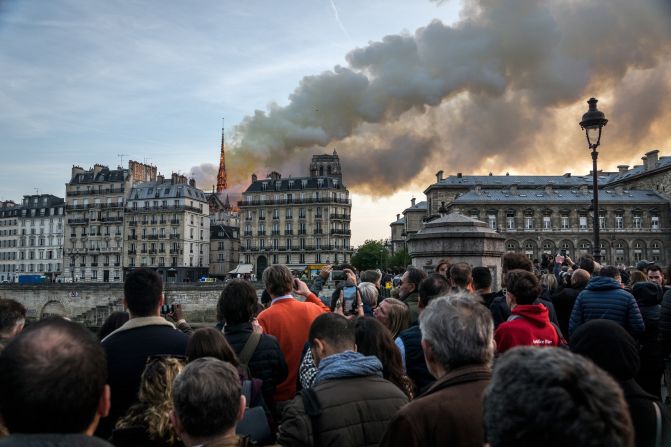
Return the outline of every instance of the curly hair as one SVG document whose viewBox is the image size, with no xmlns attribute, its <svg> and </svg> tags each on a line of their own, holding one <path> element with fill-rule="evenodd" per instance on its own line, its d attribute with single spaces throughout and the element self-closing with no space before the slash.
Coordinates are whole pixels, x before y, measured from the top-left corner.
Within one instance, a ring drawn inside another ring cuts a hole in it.
<svg viewBox="0 0 671 447">
<path fill-rule="evenodd" d="M 119 429 L 135 427 L 144 427 L 152 440 L 169 445 L 174 444 L 179 438 L 169 418 L 170 412 L 173 408 L 172 399 L 172 387 L 175 377 L 180 373 L 184 366 L 183 361 L 177 358 L 160 356 L 162 357 L 150 357 L 141 377 L 141 382 L 137 403 L 130 407 L 126 415 L 117 422 L 115 428 Z"/>
</svg>

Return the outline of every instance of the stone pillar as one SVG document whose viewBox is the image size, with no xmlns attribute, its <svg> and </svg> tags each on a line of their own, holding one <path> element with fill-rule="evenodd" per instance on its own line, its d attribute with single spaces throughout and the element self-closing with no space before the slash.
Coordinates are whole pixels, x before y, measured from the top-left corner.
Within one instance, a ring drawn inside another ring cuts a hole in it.
<svg viewBox="0 0 671 447">
<path fill-rule="evenodd" d="M 493 279 L 492 290 L 500 289 L 501 263 L 501 258 L 505 250 L 504 243 L 505 237 L 489 227 L 486 223 L 457 213 L 452 213 L 426 223 L 419 231 L 408 238 L 408 251 L 412 261 L 412 265 L 432 273 L 441 259 L 447 259 L 450 263 L 466 262 L 474 266 L 484 266 L 490 269 Z"/>
</svg>

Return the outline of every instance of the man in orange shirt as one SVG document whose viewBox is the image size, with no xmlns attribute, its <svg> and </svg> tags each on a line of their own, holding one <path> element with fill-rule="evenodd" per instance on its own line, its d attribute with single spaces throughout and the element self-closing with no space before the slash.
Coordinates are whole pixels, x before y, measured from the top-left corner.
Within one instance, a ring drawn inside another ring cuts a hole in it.
<svg viewBox="0 0 671 447">
<path fill-rule="evenodd" d="M 280 412 L 284 401 L 290 401 L 295 395 L 298 369 L 303 348 L 308 339 L 309 329 L 314 319 L 323 313 L 330 312 L 329 308 L 313 293 L 303 281 L 293 277 L 289 269 L 283 265 L 272 265 L 264 271 L 262 277 L 265 287 L 272 299 L 271 306 L 259 314 L 257 319 L 265 333 L 275 336 L 285 357 L 289 372 L 287 378 L 276 387 L 275 401 Z M 292 291 L 305 297 L 305 303 L 294 298 Z"/>
</svg>

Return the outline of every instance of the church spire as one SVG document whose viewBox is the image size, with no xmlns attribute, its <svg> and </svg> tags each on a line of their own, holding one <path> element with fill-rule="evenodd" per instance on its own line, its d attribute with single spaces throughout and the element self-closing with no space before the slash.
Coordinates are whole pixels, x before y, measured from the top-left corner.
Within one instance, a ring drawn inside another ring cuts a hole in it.
<svg viewBox="0 0 671 447">
<path fill-rule="evenodd" d="M 217 177 L 217 183 L 216 192 L 220 193 L 227 189 L 227 179 L 225 161 L 225 152 L 224 129 L 224 120 L 222 117 L 221 149 L 220 147 L 220 158 L 219 169 Z"/>
</svg>

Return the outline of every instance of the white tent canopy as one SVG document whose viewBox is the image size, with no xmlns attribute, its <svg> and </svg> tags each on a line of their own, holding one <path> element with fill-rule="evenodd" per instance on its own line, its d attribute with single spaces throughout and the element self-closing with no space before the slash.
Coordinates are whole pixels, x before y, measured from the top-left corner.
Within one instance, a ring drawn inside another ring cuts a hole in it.
<svg viewBox="0 0 671 447">
<path fill-rule="evenodd" d="M 235 269 L 227 273 L 232 274 L 248 274 L 252 273 L 253 269 L 253 265 L 251 264 L 239 264 Z"/>
</svg>

